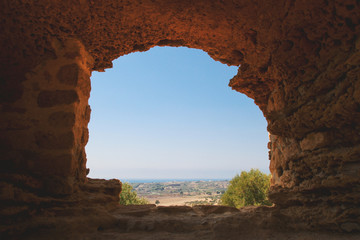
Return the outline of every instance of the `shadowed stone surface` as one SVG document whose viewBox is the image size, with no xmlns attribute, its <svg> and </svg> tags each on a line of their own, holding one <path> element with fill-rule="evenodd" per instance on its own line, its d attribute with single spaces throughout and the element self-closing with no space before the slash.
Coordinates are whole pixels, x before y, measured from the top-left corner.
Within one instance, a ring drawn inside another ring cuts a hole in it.
<svg viewBox="0 0 360 240">
<path fill-rule="evenodd" d="M 76 92 L 74 91 L 68 91 L 62 90 L 64 91 L 46 91 L 40 92 L 39 96 L 38 97 L 38 103 L 39 107 L 43 108 L 56 106 L 57 105 L 61 105 L 70 104 L 75 102 L 79 100 Z"/>
<path fill-rule="evenodd" d="M 154 46 L 185 46 L 204 50 L 214 59 L 225 64 L 239 66 L 238 74 L 228 83 L 231 88 L 252 98 L 262 111 L 268 122 L 270 170 L 272 175 L 270 197 L 276 206 L 263 212 L 262 207 L 249 212 L 249 218 L 258 220 L 264 213 L 270 220 L 242 225 L 242 217 L 229 218 L 191 236 L 198 239 L 205 238 L 210 231 L 219 240 L 249 234 L 247 239 L 256 239 L 256 227 L 270 239 L 272 228 L 279 237 L 287 238 L 286 229 L 301 232 L 311 239 L 306 231 L 360 232 L 360 46 L 360 2 L 355 0 L 303 1 L 227 0 L 219 1 L 191 0 L 96 1 L 88 0 L 38 1 L 24 0 L 14 1 L 0 1 L 0 45 L 2 55 L 0 61 L 0 179 L 1 225 L 1 232 L 5 234 L 18 233 L 25 229 L 33 229 L 33 238 L 58 224 L 72 233 L 85 233 L 86 225 L 97 219 L 118 218 L 106 209 L 96 214 L 82 227 L 66 220 L 89 203 L 95 208 L 102 204 L 116 204 L 121 185 L 107 189 L 105 183 L 93 189 L 87 177 L 85 146 L 88 139 L 88 125 L 91 110 L 88 104 L 90 93 L 90 77 L 92 70 L 101 71 L 112 66 L 111 61 L 123 55 L 137 51 L 145 51 Z M 199 226 L 189 220 L 184 221 L 162 218 L 163 211 L 174 212 L 157 208 L 156 213 L 164 229 L 155 232 L 153 236 L 173 227 L 186 232 Z M 99 239 L 109 236 L 120 239 L 135 239 L 133 232 L 121 233 L 99 227 Z M 122 226 L 145 226 L 137 237 L 147 239 L 144 234 L 153 231 L 145 218 L 131 223 L 131 219 L 124 219 Z M 35 219 L 52 215 L 52 224 L 36 225 Z M 96 195 L 103 196 L 102 190 L 112 192 L 97 201 Z M 196 210 L 183 208 L 180 212 L 185 215 Z M 186 238 L 174 232 L 167 237 Z M 82 200 L 72 200 L 83 193 Z M 34 228 L 25 227 L 32 221 Z M 337 235 L 322 235 L 334 239 Z M 224 220 L 227 212 L 221 214 Z M 69 209 L 69 200 L 73 205 Z"/>
</svg>

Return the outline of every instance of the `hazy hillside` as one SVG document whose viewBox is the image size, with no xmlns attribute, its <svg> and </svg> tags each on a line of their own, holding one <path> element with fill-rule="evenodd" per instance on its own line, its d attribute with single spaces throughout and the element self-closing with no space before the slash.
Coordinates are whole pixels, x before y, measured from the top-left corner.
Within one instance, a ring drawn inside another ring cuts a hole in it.
<svg viewBox="0 0 360 240">
<path fill-rule="evenodd" d="M 159 202 L 159 205 L 183 205 L 206 204 L 218 204 L 220 199 L 222 195 L 226 190 L 230 182 L 226 180 L 220 181 L 198 181 L 176 181 L 164 182 L 142 183 L 131 183 L 135 191 L 137 191 L 138 195 L 146 198 L 152 203 Z"/>
</svg>

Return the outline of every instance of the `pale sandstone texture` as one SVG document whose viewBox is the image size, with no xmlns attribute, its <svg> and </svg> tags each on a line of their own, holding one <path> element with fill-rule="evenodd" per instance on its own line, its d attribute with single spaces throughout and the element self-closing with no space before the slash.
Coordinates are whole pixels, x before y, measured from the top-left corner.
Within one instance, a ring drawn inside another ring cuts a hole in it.
<svg viewBox="0 0 360 240">
<path fill-rule="evenodd" d="M 261 208 L 228 218 L 221 212 L 221 221 L 211 220 L 214 225 L 200 224 L 205 239 L 208 230 L 215 239 L 235 239 L 240 233 L 256 240 L 255 229 L 268 232 L 273 230 L 280 237 L 287 238 L 287 231 L 330 231 L 342 234 L 360 231 L 360 8 L 359 0 L 279 0 L 275 1 L 261 0 L 149 0 L 127 1 L 61 0 L 47 1 L 5 0 L 0 2 L 0 203 L 0 236 L 8 237 L 28 233 L 33 237 L 54 233 L 58 224 L 75 239 L 87 231 L 86 226 L 97 231 L 98 239 L 118 233 L 119 224 L 108 225 L 114 230 L 104 230 L 91 227 L 108 218 L 120 220 L 116 204 L 122 183 L 114 181 L 87 180 L 85 145 L 89 136 L 87 125 L 90 119 L 91 110 L 88 101 L 91 89 L 90 78 L 92 71 L 101 71 L 112 66 L 112 61 L 122 55 L 137 51 L 145 51 L 154 46 L 185 46 L 204 50 L 213 58 L 225 64 L 239 66 L 238 74 L 230 81 L 230 87 L 254 99 L 268 121 L 270 170 L 272 175 L 270 198 L 276 206 L 265 210 Z M 174 224 L 186 233 L 189 224 L 196 229 L 197 224 L 183 216 L 177 220 L 165 218 L 158 208 L 151 208 L 151 214 L 155 214 L 163 224 Z M 117 239 L 136 239 L 132 231 L 155 235 L 165 229 L 146 227 L 141 229 L 130 227 L 125 232 L 130 233 Z M 78 224 L 65 220 L 76 215 L 81 222 L 81 216 L 94 219 Z M 245 220 L 261 219 L 262 215 L 266 220 L 241 227 Z M 125 226 L 136 225 L 131 219 L 123 219 Z M 145 226 L 150 220 L 140 217 L 137 221 Z M 350 235 L 323 235 L 332 238 Z M 202 237 L 189 234 L 185 239 Z M 221 238 L 224 228 L 229 236 Z M 171 233 L 174 238 L 182 239 L 180 235 Z M 171 217 L 176 219 L 176 214 L 169 210 Z M 44 225 L 46 216 L 51 224 Z M 200 222 L 203 215 L 196 213 Z"/>
</svg>

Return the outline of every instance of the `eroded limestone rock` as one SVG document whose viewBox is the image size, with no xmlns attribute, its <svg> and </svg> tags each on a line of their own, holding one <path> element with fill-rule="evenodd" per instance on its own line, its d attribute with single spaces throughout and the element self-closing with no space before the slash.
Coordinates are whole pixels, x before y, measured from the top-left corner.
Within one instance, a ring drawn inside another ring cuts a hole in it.
<svg viewBox="0 0 360 240">
<path fill-rule="evenodd" d="M 123 1 L 106 0 L 102 1 L 55 1 L 7 0 L 0 3 L 1 56 L 0 61 L 0 167 L 1 205 L 5 207 L 0 215 L 10 219 L 33 215 L 33 202 L 37 202 L 40 210 L 45 206 L 56 206 L 57 201 L 66 201 L 80 191 L 88 182 L 87 177 L 85 146 L 88 139 L 88 125 L 91 110 L 88 104 L 91 71 L 101 71 L 112 66 L 111 61 L 122 55 L 137 51 L 145 51 L 154 46 L 185 46 L 204 50 L 213 58 L 225 64 L 239 66 L 238 74 L 229 82 L 232 88 L 251 97 L 263 112 L 268 122 L 268 130 L 270 134 L 270 170 L 272 174 L 270 197 L 276 206 L 270 215 L 273 221 L 293 229 L 327 230 L 348 232 L 359 231 L 360 179 L 360 39 L 360 2 L 355 0 L 337 1 L 267 1 L 263 0 L 215 1 L 173 1 L 163 0 Z M 238 217 L 216 227 L 219 233 L 226 224 L 237 226 Z M 117 202 L 116 192 L 111 190 L 106 201 Z M 6 221 L 7 226 L 17 223 Z M 84 201 L 74 201 L 81 205 Z"/>
</svg>

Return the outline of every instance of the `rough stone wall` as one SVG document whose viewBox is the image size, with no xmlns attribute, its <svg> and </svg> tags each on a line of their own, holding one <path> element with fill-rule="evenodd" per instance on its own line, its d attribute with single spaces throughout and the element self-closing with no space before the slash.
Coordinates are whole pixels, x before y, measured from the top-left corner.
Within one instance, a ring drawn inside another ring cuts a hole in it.
<svg viewBox="0 0 360 240">
<path fill-rule="evenodd" d="M 323 224 L 323 227 L 340 228 L 346 231 L 351 230 L 360 230 L 359 220 L 360 212 L 359 206 L 360 202 L 360 128 L 359 124 L 360 114 L 360 78 L 360 42 L 358 38 L 343 59 L 341 55 L 334 56 L 331 60 L 333 63 L 327 66 L 326 70 L 311 77 L 307 75 L 302 76 L 302 82 L 297 84 L 296 88 L 284 87 L 291 85 L 286 80 L 272 92 L 268 106 L 268 129 L 272 133 L 269 144 L 271 161 L 270 168 L 272 175 L 272 189 L 270 197 L 279 207 L 286 208 L 290 206 L 288 210 L 288 215 L 293 216 L 297 215 L 311 223 L 317 222 Z M 281 102 L 280 107 L 275 102 Z M 293 208 L 298 208 L 297 212 Z"/>
<path fill-rule="evenodd" d="M 89 119 L 90 109 L 87 102 L 90 90 L 89 77 L 92 69 L 100 71 L 111 66 L 111 61 L 120 56 L 135 51 L 145 51 L 154 46 L 185 46 L 202 49 L 215 59 L 226 64 L 240 66 L 238 73 L 229 83 L 232 88 L 254 99 L 268 121 L 268 129 L 271 134 L 270 149 L 270 168 L 273 178 L 270 196 L 279 211 L 280 216 L 295 221 L 301 221 L 303 227 L 325 228 L 346 231 L 359 230 L 359 192 L 360 158 L 359 141 L 360 97 L 359 64 L 360 2 L 355 0 L 335 1 L 267 1 L 263 0 L 221 1 L 190 0 L 168 1 L 164 0 L 122 1 L 63 0 L 55 1 L 7 1 L 0 2 L 1 29 L 0 100 L 1 108 L 0 129 L 1 181 L 21 188 L 42 186 L 42 194 L 71 194 L 79 184 L 86 181 L 86 159 L 84 149 L 88 136 L 87 123 Z M 9 201 L 16 199 L 6 196 L 2 193 L 2 200 Z"/>
<path fill-rule="evenodd" d="M 25 79 L 22 84 L 24 91 L 20 99 L 13 104 L 4 104 L 1 121 L 1 136 L 2 142 L 1 157 L 2 162 L 6 167 L 2 170 L 38 177 L 45 183 L 42 187 L 45 191 L 54 194 L 68 194 L 74 192 L 75 183 L 79 180 L 84 180 L 86 176 L 86 157 L 84 148 L 88 140 L 88 133 L 87 124 L 90 119 L 90 106 L 88 106 L 88 99 L 90 95 L 90 69 L 93 63 L 92 58 L 87 53 L 81 43 L 75 40 L 68 40 L 63 44 L 54 40 L 53 45 L 57 58 L 44 61 L 25 75 Z"/>
</svg>

